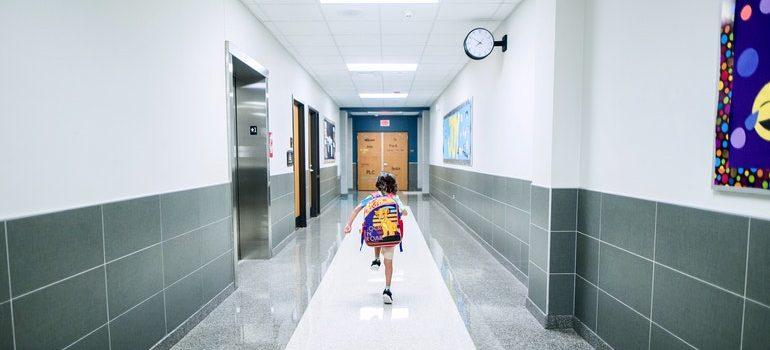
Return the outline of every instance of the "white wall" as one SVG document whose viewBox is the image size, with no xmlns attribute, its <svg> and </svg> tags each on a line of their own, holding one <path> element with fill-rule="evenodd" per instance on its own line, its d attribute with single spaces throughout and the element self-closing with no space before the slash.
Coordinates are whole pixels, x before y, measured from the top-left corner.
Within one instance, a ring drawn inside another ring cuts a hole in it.
<svg viewBox="0 0 770 350">
<path fill-rule="evenodd" d="M 339 108 L 334 102 L 274 37 L 264 25 L 257 20 L 239 0 L 225 0 L 226 37 L 257 61 L 268 68 L 270 72 L 268 105 L 270 117 L 270 128 L 273 133 L 274 155 L 270 165 L 271 175 L 275 175 L 293 172 L 293 168 L 286 165 L 286 151 L 290 150 L 289 141 L 293 134 L 292 97 L 305 105 L 306 126 L 310 125 L 308 117 L 309 108 L 313 108 L 320 113 L 319 128 L 319 150 L 323 150 L 323 119 L 328 118 L 337 125 L 337 134 L 341 131 L 339 127 Z M 324 163 L 323 153 L 320 154 L 321 167 L 334 166 L 339 160 L 339 147 L 337 147 L 336 163 Z M 306 145 L 309 145 L 310 135 L 306 135 Z M 305 160 L 309 165 L 309 156 Z"/>
<path fill-rule="evenodd" d="M 228 182 L 224 47 L 224 40 L 230 40 L 270 70 L 270 122 L 274 137 L 276 157 L 271 164 L 271 174 L 290 172 L 284 159 L 291 127 L 291 95 L 295 94 L 331 119 L 338 118 L 337 107 L 257 20 L 237 0 L 199 0 L 71 1 L 13 0 L 0 2 L 0 39 L 5 49 L 0 51 L 0 161 L 3 169 L 0 184 L 0 219 L 19 217 L 146 195 Z"/>
<path fill-rule="evenodd" d="M 765 218 L 770 218 L 770 197 L 716 192 L 711 189 L 712 156 L 717 94 L 716 88 L 719 60 L 720 0 L 651 0 L 647 1 L 615 0 L 590 0 L 587 5 L 586 22 L 584 120 L 583 124 L 581 182 L 586 188 L 650 199 Z"/>
<path fill-rule="evenodd" d="M 581 135 L 583 72 L 583 50 L 584 40 L 583 36 L 585 0 L 570 0 L 568 1 L 555 1 L 554 11 L 555 19 L 554 24 L 553 75 L 553 95 L 551 147 L 550 181 L 549 186 L 556 188 L 574 188 L 579 186 Z M 543 118 L 538 113 L 536 118 Z"/>
<path fill-rule="evenodd" d="M 508 19 L 504 21 L 494 33 L 496 40 L 508 33 L 508 51 L 503 54 L 498 47 L 486 60 L 469 62 L 432 106 L 430 113 L 430 164 L 473 170 L 479 172 L 525 179 L 531 179 L 532 138 L 534 107 L 534 67 L 535 62 L 534 47 L 536 43 L 534 32 L 536 25 L 536 0 L 524 0 Z M 443 132 L 443 117 L 454 108 L 469 98 L 473 98 L 473 142 L 472 146 L 473 158 L 471 167 L 444 164 L 442 148 Z"/>
</svg>

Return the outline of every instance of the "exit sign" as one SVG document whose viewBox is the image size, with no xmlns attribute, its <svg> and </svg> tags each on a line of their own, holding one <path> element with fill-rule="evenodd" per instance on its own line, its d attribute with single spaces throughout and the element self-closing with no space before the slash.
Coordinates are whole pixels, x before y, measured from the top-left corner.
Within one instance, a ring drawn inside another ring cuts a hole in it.
<svg viewBox="0 0 770 350">
<path fill-rule="evenodd" d="M 390 125 L 390 120 L 386 119 L 382 119 L 384 120 L 380 120 L 380 126 L 383 127 L 389 127 Z"/>
</svg>

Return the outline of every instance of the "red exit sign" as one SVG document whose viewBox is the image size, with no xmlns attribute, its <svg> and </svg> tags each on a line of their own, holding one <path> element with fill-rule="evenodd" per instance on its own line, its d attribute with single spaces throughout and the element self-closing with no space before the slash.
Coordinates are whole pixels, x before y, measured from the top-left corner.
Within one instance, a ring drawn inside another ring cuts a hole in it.
<svg viewBox="0 0 770 350">
<path fill-rule="evenodd" d="M 380 126 L 383 127 L 389 127 L 390 125 L 390 120 L 386 119 L 382 119 L 381 121 L 380 119 Z"/>
</svg>

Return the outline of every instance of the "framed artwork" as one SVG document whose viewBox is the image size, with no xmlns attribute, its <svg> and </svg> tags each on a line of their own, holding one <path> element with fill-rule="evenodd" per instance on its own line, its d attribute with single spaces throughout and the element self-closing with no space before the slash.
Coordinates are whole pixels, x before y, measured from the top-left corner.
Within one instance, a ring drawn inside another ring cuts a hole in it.
<svg viewBox="0 0 770 350">
<path fill-rule="evenodd" d="M 323 130 L 324 134 L 324 159 L 326 163 L 334 163 L 335 159 L 336 151 L 336 126 L 331 120 L 324 118 L 324 126 Z"/>
<path fill-rule="evenodd" d="M 472 100 L 468 100 L 457 107 L 447 114 L 443 120 L 443 157 L 445 162 L 449 163 L 465 165 L 470 165 L 472 158 Z"/>
<path fill-rule="evenodd" d="M 719 92 L 716 121 L 713 185 L 715 189 L 724 189 L 768 193 L 770 168 L 770 42 L 767 38 L 770 33 L 770 0 L 723 0 L 722 9 L 722 25 L 720 37 L 721 51 L 718 87 Z"/>
</svg>

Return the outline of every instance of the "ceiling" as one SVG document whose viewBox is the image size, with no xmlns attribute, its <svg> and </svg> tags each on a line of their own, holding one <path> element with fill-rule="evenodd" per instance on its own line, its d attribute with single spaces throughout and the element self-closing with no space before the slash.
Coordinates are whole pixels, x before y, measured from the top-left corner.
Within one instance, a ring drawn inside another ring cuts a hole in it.
<svg viewBox="0 0 770 350">
<path fill-rule="evenodd" d="M 321 4 L 319 0 L 241 0 L 266 26 L 311 75 L 315 78 L 340 107 L 414 107 L 429 106 L 445 88 L 468 61 L 462 46 L 465 35 L 473 28 L 484 27 L 492 31 L 510 14 L 521 0 L 443 0 L 430 4 Z M 349 72 L 346 63 L 418 63 L 417 72 Z M 410 94 L 404 99 L 360 99 L 358 93 L 384 93 L 398 92 Z"/>
</svg>

